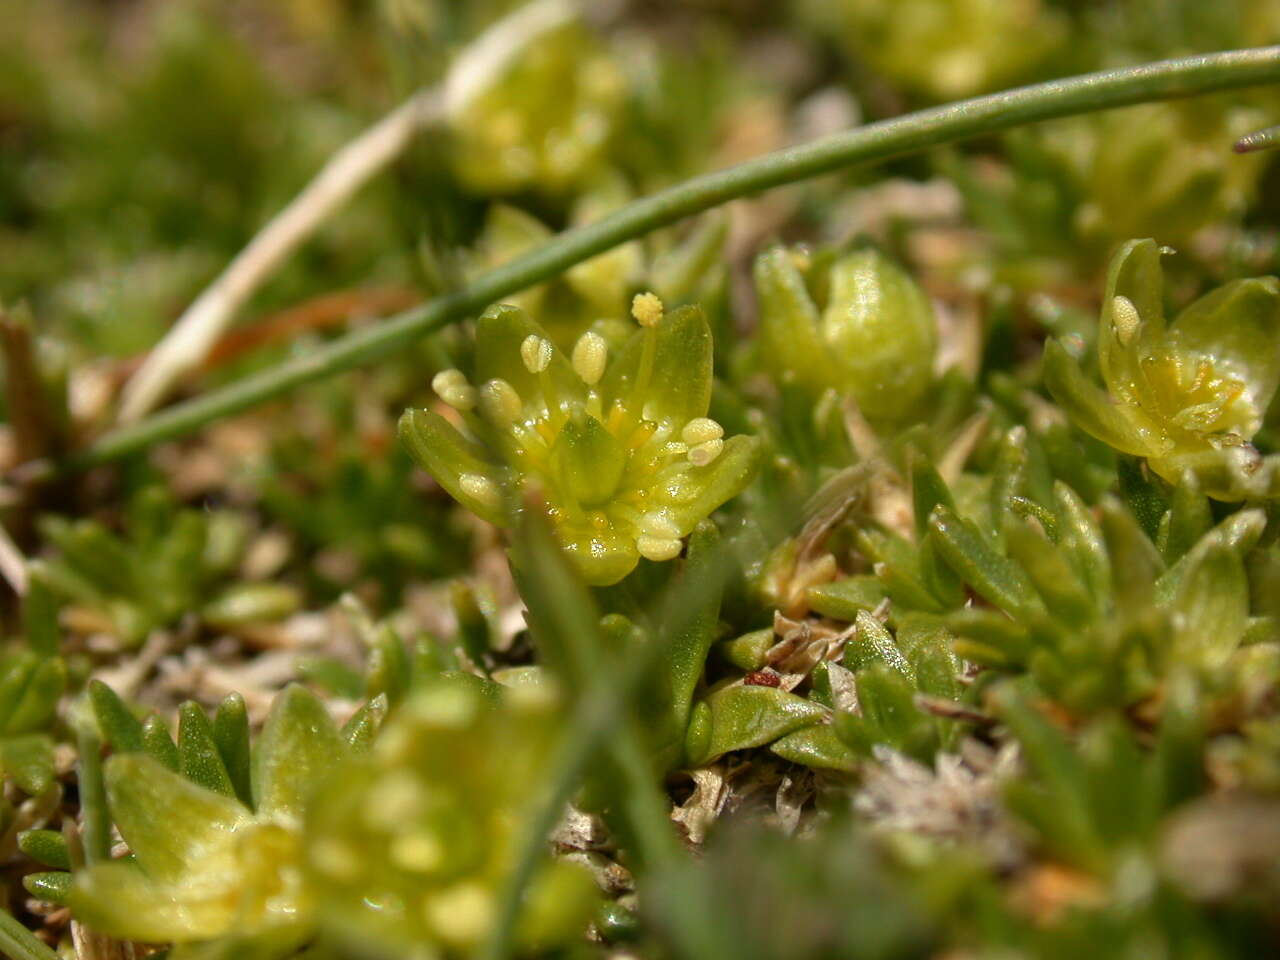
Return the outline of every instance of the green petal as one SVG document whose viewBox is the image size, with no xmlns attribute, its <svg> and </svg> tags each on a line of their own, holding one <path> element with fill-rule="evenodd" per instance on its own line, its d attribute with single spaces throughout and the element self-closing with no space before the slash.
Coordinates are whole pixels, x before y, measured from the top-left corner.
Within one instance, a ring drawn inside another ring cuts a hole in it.
<svg viewBox="0 0 1280 960">
<path fill-rule="evenodd" d="M 300 685 L 292 684 L 276 697 L 258 743 L 254 784 L 257 812 L 264 816 L 283 815 L 301 820 L 306 805 L 317 784 L 345 754 L 343 741 L 335 724 L 322 702 L 312 693 Z"/>
<path fill-rule="evenodd" d="M 760 315 L 759 335 L 764 362 L 781 378 L 812 386 L 817 389 L 835 385 L 838 378 L 830 363 L 828 349 L 820 334 L 818 311 L 788 250 L 780 245 L 762 253 L 755 261 L 753 274 Z"/>
<path fill-rule="evenodd" d="M 1160 247 L 1151 239 L 1128 241 L 1111 260 L 1106 295 L 1103 302 L 1098 339 L 1098 353 L 1104 379 L 1113 395 L 1129 399 L 1144 380 L 1138 359 L 1161 345 L 1164 337 L 1163 282 Z M 1117 329 L 1116 296 L 1126 297 L 1136 308 L 1141 325 L 1131 336 Z"/>
<path fill-rule="evenodd" d="M 1047 389 L 1077 427 L 1119 451 L 1141 456 L 1148 456 L 1159 452 L 1158 441 L 1160 432 L 1153 422 L 1136 408 L 1128 405 L 1122 407 L 1112 403 L 1107 394 L 1089 380 L 1062 344 L 1054 338 L 1046 342 L 1043 358 L 1043 377 Z"/>
<path fill-rule="evenodd" d="M 603 532 L 589 530 L 584 532 L 572 531 L 558 527 L 556 531 L 558 541 L 576 570 L 588 586 L 609 586 L 617 583 L 633 570 L 639 562 L 640 557 L 633 537 L 619 534 L 611 530 Z"/>
<path fill-rule="evenodd" d="M 1189 452 L 1178 452 L 1162 458 L 1151 458 L 1148 462 L 1153 471 L 1171 484 L 1180 484 L 1189 477 L 1207 497 L 1226 502 L 1237 502 L 1241 500 L 1271 498 L 1280 495 L 1280 456 L 1274 454 L 1263 457 L 1250 445 L 1215 447 L 1206 446 Z"/>
<path fill-rule="evenodd" d="M 553 340 L 545 328 L 517 307 L 505 303 L 488 308 L 476 324 L 476 374 L 478 385 L 493 379 L 503 379 L 515 389 L 527 407 L 531 404 L 542 405 L 546 402 L 538 375 L 525 368 L 520 346 L 531 335 Z M 583 397 L 585 387 L 573 371 L 569 360 L 558 350 L 553 350 L 552 359 L 544 374 L 550 376 L 562 402 Z"/>
<path fill-rule="evenodd" d="M 399 436 L 414 461 L 428 471 L 436 481 L 460 503 L 485 520 L 498 525 L 505 525 L 506 521 L 500 494 L 493 467 L 481 457 L 480 450 L 439 414 L 424 409 L 409 409 L 400 417 Z"/>
<path fill-rule="evenodd" d="M 1216 372 L 1237 376 L 1246 383 L 1252 401 L 1260 416 L 1264 414 L 1280 381 L 1280 283 L 1273 277 L 1235 280 L 1191 303 L 1173 322 L 1170 337 L 1176 349 L 1183 349 L 1226 362 L 1225 368 Z"/>
<path fill-rule="evenodd" d="M 836 387 L 854 397 L 865 414 L 874 420 L 898 420 L 911 415 L 931 382 L 938 330 L 933 308 L 923 290 L 904 270 L 875 250 L 864 250 L 844 257 L 832 266 L 829 300 L 821 320 L 822 335 L 839 368 L 841 381 Z"/>
<path fill-rule="evenodd" d="M 131 864 L 107 863 L 77 874 L 67 898 L 76 919 L 96 931 L 120 939 L 154 943 L 177 942 L 207 939 L 224 934 L 235 918 L 235 899 L 222 885 L 216 891 L 188 891 L 158 883 Z"/>
<path fill-rule="evenodd" d="M 682 475 L 678 484 L 672 485 L 663 493 L 671 508 L 672 519 L 684 534 L 726 502 L 739 494 L 750 484 L 760 464 L 762 447 L 758 438 L 739 435 L 728 439 L 720 455 L 710 464 L 692 469 Z"/>
<path fill-rule="evenodd" d="M 648 331 L 642 329 L 634 334 L 610 366 L 601 386 L 606 406 L 620 400 L 632 411 L 643 411 L 643 417 L 679 427 L 690 420 L 705 415 L 710 404 L 713 364 L 712 334 L 701 307 L 686 306 L 667 313 L 654 329 L 656 344 L 651 374 L 646 385 L 638 383 L 642 356 Z"/>
<path fill-rule="evenodd" d="M 106 789 L 114 821 L 146 875 L 157 882 L 178 882 L 191 870 L 202 864 L 212 869 L 209 860 L 228 855 L 232 834 L 250 823 L 249 811 L 238 801 L 202 788 L 142 753 L 113 755 L 105 764 Z"/>
<path fill-rule="evenodd" d="M 571 418 L 564 424 L 553 446 L 552 457 L 560 487 L 576 500 L 579 505 L 586 507 L 598 506 L 610 500 L 617 490 L 627 464 L 626 452 L 616 438 L 594 417 L 583 414 Z"/>
</svg>

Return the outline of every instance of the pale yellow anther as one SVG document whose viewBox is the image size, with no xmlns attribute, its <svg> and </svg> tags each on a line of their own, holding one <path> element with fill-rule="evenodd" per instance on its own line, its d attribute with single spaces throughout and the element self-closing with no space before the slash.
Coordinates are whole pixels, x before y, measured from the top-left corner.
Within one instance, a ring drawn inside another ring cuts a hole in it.
<svg viewBox="0 0 1280 960">
<path fill-rule="evenodd" d="M 452 386 L 467 383 L 466 378 L 459 369 L 451 368 L 437 372 L 431 382 L 432 389 L 438 394 Z"/>
<path fill-rule="evenodd" d="M 653 541 L 662 540 L 667 541 L 680 539 L 680 530 L 674 521 L 663 512 L 655 511 L 642 516 L 639 522 L 639 526 L 643 536 Z"/>
<path fill-rule="evenodd" d="M 712 463 L 722 452 L 724 445 L 723 439 L 716 439 L 708 440 L 690 447 L 688 454 L 688 460 L 696 466 L 701 467 Z"/>
<path fill-rule="evenodd" d="M 593 386 L 601 379 L 606 367 L 608 355 L 608 347 L 603 337 L 593 332 L 586 332 L 577 340 L 572 353 L 572 366 L 575 372 L 586 385 Z"/>
<path fill-rule="evenodd" d="M 439 891 L 426 893 L 423 898 L 423 910 L 425 918 L 434 928 L 438 936 L 448 944 L 455 947 L 472 947 L 486 934 L 493 922 L 494 907 L 491 893 L 477 881 L 467 881 Z"/>
<path fill-rule="evenodd" d="M 449 369 L 438 372 L 432 379 L 432 389 L 446 404 L 459 410 L 466 411 L 472 409 L 476 402 L 476 391 L 467 381 L 464 375 L 458 369 Z"/>
<path fill-rule="evenodd" d="M 550 364 L 553 353 L 553 347 L 549 339 L 531 333 L 521 344 L 520 351 L 522 360 L 527 370 L 531 373 L 537 374 L 545 371 Z"/>
<path fill-rule="evenodd" d="M 1141 324 L 1140 315 L 1136 307 L 1130 299 L 1122 295 L 1116 295 L 1112 301 L 1112 316 L 1119 342 L 1126 346 L 1130 344 L 1136 335 Z"/>
<path fill-rule="evenodd" d="M 660 298 L 652 292 L 648 292 L 634 295 L 631 310 L 633 316 L 642 327 L 652 327 L 658 324 L 664 317 L 664 306 Z"/>
<path fill-rule="evenodd" d="M 641 535 L 637 538 L 636 543 L 638 552 L 647 559 L 657 562 L 670 560 L 678 556 L 682 548 L 681 540 L 674 538 L 660 538 Z"/>
<path fill-rule="evenodd" d="M 493 508 L 499 506 L 501 502 L 501 494 L 496 482 L 480 474 L 462 474 L 459 479 L 459 485 L 463 493 L 486 506 Z"/>
<path fill-rule="evenodd" d="M 427 830 L 417 830 L 397 837 L 391 842 L 389 853 L 392 862 L 403 869 L 414 872 L 429 873 L 439 868 L 445 861 L 445 848 L 437 836 Z"/>
<path fill-rule="evenodd" d="M 699 417 L 691 420 L 685 425 L 681 433 L 683 441 L 691 446 L 722 438 L 724 434 L 723 428 L 715 420 L 704 417 Z"/>
<path fill-rule="evenodd" d="M 485 415 L 493 422 L 506 426 L 513 424 L 519 419 L 523 411 L 523 402 L 515 388 L 505 380 L 495 379 L 487 382 L 480 389 L 480 404 Z"/>
</svg>

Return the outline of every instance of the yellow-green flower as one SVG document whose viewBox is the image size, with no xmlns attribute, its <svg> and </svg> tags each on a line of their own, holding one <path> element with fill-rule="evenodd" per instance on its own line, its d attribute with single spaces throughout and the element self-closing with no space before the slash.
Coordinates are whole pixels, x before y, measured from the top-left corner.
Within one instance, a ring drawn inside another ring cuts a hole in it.
<svg viewBox="0 0 1280 960">
<path fill-rule="evenodd" d="M 754 474 L 759 444 L 747 436 L 725 438 L 722 426 L 707 417 L 712 379 L 712 336 L 701 310 L 691 306 L 666 314 L 657 296 L 637 295 L 633 313 L 642 326 L 611 359 L 607 341 L 594 331 L 582 334 L 566 358 L 541 327 L 513 306 L 492 307 L 478 322 L 476 345 L 477 388 L 455 369 L 438 373 L 432 384 L 441 399 L 460 415 L 466 434 L 436 412 L 412 408 L 401 417 L 400 433 L 411 454 L 455 499 L 483 518 L 503 526 L 512 517 L 504 491 L 538 492 L 560 542 L 586 581 L 594 585 L 614 584 L 632 570 L 642 556 L 658 562 L 676 557 L 693 526 L 743 489 Z"/>
<path fill-rule="evenodd" d="M 814 0 L 808 4 L 814 18 L 832 30 L 842 44 L 881 73 L 913 91 L 943 100 L 964 98 L 1005 86 L 1033 70 L 1066 36 L 1066 22 L 1061 13 L 1039 0 Z"/>
<path fill-rule="evenodd" d="M 1166 324 L 1162 300 L 1161 248 L 1151 239 L 1128 242 L 1112 260 L 1096 346 L 1106 392 L 1091 383 L 1065 344 L 1052 339 L 1045 347 L 1044 374 L 1048 388 L 1078 427 L 1121 451 L 1146 458 L 1153 471 L 1173 484 L 1190 476 L 1205 494 L 1224 501 L 1280 495 L 1279 458 L 1261 455 L 1249 442 L 1260 428 L 1280 379 L 1280 283 L 1273 277 L 1235 280 L 1209 293 L 1185 308 L 1171 324 Z"/>
<path fill-rule="evenodd" d="M 529 48 L 501 79 L 478 95 L 453 121 L 456 171 L 469 188 L 486 193 L 512 193 L 533 188 L 558 192 L 576 184 L 599 167 L 614 130 L 624 94 L 623 78 L 610 55 L 580 25 L 571 25 L 547 35 Z"/>
<path fill-rule="evenodd" d="M 501 892 L 513 867 L 530 808 L 555 744 L 561 714 L 548 687 L 533 685 L 504 690 L 497 703 L 474 677 L 424 688 L 398 710 L 374 743 L 369 755 L 341 769 L 308 819 L 308 873 L 315 883 L 322 925 L 340 942 L 359 945 L 361 955 L 396 957 L 469 957 L 495 923 Z M 517 919 L 516 938 L 520 952 L 542 950 L 579 938 L 598 897 L 593 880 L 582 867 L 546 858 L 539 864 Z"/>
<path fill-rule="evenodd" d="M 805 384 L 855 398 L 865 416 L 879 422 L 901 422 L 915 412 L 930 385 L 937 338 L 936 320 L 927 295 L 903 269 L 875 250 L 862 250 L 843 256 L 830 266 L 825 307 L 820 310 L 806 286 L 804 257 L 779 246 L 757 257 L 754 273 L 760 308 L 760 334 L 765 364 L 779 380 Z"/>
</svg>

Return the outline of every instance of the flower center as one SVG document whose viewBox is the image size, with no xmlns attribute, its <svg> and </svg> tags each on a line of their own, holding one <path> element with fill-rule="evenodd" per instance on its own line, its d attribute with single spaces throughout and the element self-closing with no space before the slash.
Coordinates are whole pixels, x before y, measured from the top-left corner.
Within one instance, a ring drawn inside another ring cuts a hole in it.
<svg viewBox="0 0 1280 960">
<path fill-rule="evenodd" d="M 1178 428 L 1198 434 L 1217 434 L 1223 442 L 1237 442 L 1249 439 L 1260 427 L 1261 418 L 1244 381 L 1236 375 L 1219 359 L 1174 348 L 1142 358 L 1142 370 L 1147 382 L 1146 398 L 1155 408 L 1151 413 Z"/>
</svg>

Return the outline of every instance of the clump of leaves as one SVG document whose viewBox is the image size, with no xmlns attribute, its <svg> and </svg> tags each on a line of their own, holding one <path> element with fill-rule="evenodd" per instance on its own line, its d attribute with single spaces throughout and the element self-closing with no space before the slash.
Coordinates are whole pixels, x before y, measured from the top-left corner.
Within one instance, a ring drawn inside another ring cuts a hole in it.
<svg viewBox="0 0 1280 960">
<path fill-rule="evenodd" d="M 166 491 L 151 486 L 138 493 L 129 508 L 123 537 L 115 534 L 99 521 L 85 519 L 72 522 L 57 516 L 43 518 L 41 532 L 59 552 L 47 562 L 47 575 L 51 588 L 68 601 L 90 612 L 97 628 L 113 633 L 124 645 L 137 645 L 154 629 L 171 626 L 192 611 L 210 628 L 225 629 L 244 623 L 280 619 L 294 612 L 302 601 L 296 591 L 283 584 L 236 582 L 236 567 L 244 550 L 249 531 L 245 519 L 231 512 L 180 508 Z"/>
<path fill-rule="evenodd" d="M 342 756 L 365 747 L 384 705 L 370 703 L 340 732 L 321 701 L 300 686 L 289 687 L 276 698 L 264 728 L 252 750 L 244 701 L 236 694 L 225 699 L 212 719 L 195 702 L 180 707 L 177 743 L 156 714 L 141 722 L 108 687 L 95 681 L 90 690 L 93 715 L 113 753 L 103 767 L 106 807 L 130 854 L 115 861 L 97 856 L 71 874 L 33 874 L 25 881 L 35 895 L 69 905 L 75 917 L 93 929 L 119 939 L 156 943 L 223 941 L 296 947 L 311 934 L 314 903 L 302 873 L 302 828 L 306 809 L 321 780 Z"/>
<path fill-rule="evenodd" d="M 49 730 L 56 716 L 59 701 L 67 684 L 66 666 L 59 654 L 59 635 L 56 620 L 56 607 L 39 570 L 33 570 L 28 576 L 27 592 L 23 605 L 23 629 L 25 644 L 0 651 L 0 779 L 11 778 L 25 792 L 33 796 L 44 793 L 53 782 L 53 741 Z"/>
</svg>

